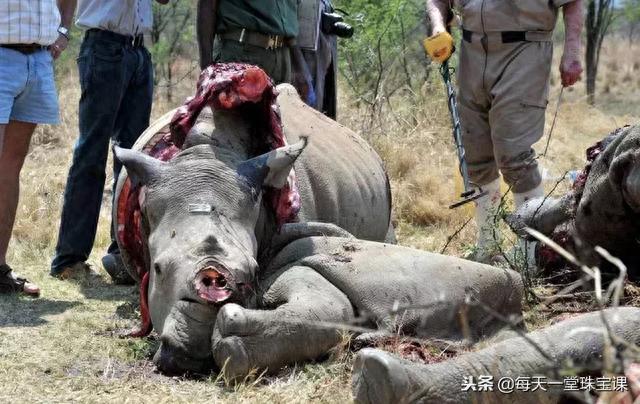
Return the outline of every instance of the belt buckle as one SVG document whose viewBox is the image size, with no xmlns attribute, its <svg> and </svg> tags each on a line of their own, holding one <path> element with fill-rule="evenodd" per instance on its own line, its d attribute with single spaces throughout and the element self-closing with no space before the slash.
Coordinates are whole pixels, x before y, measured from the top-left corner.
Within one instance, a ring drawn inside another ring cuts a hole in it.
<svg viewBox="0 0 640 404">
<path fill-rule="evenodd" d="M 268 39 L 267 49 L 272 50 L 281 47 L 282 43 L 282 42 L 281 38 L 277 35 L 270 35 L 269 34 Z"/>
</svg>

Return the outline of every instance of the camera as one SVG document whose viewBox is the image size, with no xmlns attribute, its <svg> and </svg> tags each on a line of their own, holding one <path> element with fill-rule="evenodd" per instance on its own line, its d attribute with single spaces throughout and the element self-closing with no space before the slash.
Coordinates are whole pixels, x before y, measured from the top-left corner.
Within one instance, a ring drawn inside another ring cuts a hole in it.
<svg viewBox="0 0 640 404">
<path fill-rule="evenodd" d="M 322 12 L 321 23 L 322 32 L 328 35 L 335 35 L 342 38 L 350 38 L 354 35 L 354 30 L 352 26 L 344 22 L 343 16 L 337 13 L 333 12 L 334 13 Z"/>
</svg>

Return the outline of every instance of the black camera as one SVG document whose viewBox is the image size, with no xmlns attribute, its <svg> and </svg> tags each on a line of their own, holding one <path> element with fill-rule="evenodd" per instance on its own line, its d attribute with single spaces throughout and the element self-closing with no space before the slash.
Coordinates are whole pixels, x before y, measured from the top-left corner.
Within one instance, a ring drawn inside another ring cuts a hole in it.
<svg viewBox="0 0 640 404">
<path fill-rule="evenodd" d="M 337 13 L 332 13 L 322 12 L 321 23 L 322 32 L 328 35 L 335 35 L 342 38 L 350 38 L 354 35 L 354 30 L 352 26 L 344 22 L 343 16 Z"/>
</svg>

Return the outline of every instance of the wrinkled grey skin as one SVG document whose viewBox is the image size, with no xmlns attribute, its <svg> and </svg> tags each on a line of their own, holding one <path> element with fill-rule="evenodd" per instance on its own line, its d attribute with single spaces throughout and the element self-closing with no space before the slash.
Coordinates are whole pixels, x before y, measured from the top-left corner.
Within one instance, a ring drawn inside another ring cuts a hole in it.
<svg viewBox="0 0 640 404">
<path fill-rule="evenodd" d="M 453 404 L 483 402 L 492 403 L 559 403 L 562 397 L 562 386 L 548 386 L 548 391 L 501 393 L 495 387 L 493 392 L 465 392 L 461 389 L 463 378 L 471 376 L 477 381 L 479 376 L 492 376 L 496 387 L 499 379 L 503 377 L 515 378 L 520 377 L 547 376 L 550 380 L 561 380 L 552 368 L 598 372 L 603 368 L 603 355 L 607 332 L 601 317 L 603 313 L 613 334 L 633 347 L 640 342 L 640 308 L 625 307 L 586 314 L 563 321 L 547 328 L 529 333 L 528 337 L 552 360 L 547 360 L 530 342 L 519 336 L 507 339 L 481 350 L 463 355 L 445 362 L 428 365 L 419 364 L 400 359 L 386 352 L 372 349 L 365 349 L 358 353 L 354 365 L 352 380 L 353 395 L 356 403 L 404 403 L 408 402 Z"/>
<path fill-rule="evenodd" d="M 118 149 L 116 154 L 128 171 L 119 178 L 118 193 L 127 175 L 146 188 L 143 213 L 148 242 L 149 272 L 149 305 L 153 326 L 160 335 L 161 345 L 154 359 L 159 368 L 168 374 L 207 371 L 212 365 L 210 340 L 217 311 L 224 303 L 244 300 L 252 289 L 259 259 L 272 251 L 271 242 L 278 233 L 274 215 L 268 204 L 261 201 L 262 186 L 281 187 L 294 163 L 302 201 L 300 221 L 314 220 L 334 223 L 360 238 L 374 240 L 395 240 L 390 221 L 391 205 L 389 184 L 381 160 L 369 145 L 354 133 L 305 105 L 290 86 L 279 86 L 279 102 L 285 133 L 290 145 L 304 137 L 308 138 L 308 145 L 301 157 L 302 144 L 296 144 L 273 155 L 249 160 L 257 146 L 251 136 L 250 111 L 204 111 L 186 140 L 184 150 L 170 162 L 162 163 L 139 152 L 153 135 L 167 126 L 173 113 L 168 113 L 145 132 L 132 151 Z M 212 212 L 190 212 L 189 205 L 202 204 Z"/>
<path fill-rule="evenodd" d="M 244 377 L 252 368 L 277 370 L 284 365 L 320 357 L 342 340 L 335 324 L 350 324 L 356 317 L 366 320 L 362 326 L 389 332 L 461 341 L 465 335 L 472 339 L 493 334 L 504 325 L 477 305 L 464 305 L 468 294 L 486 303 L 490 308 L 506 317 L 520 315 L 523 292 L 521 277 L 515 272 L 461 259 L 399 246 L 349 238 L 324 236 L 301 238 L 290 243 L 273 259 L 266 270 L 260 274 L 256 303 L 246 303 L 245 308 L 237 304 L 227 304 L 219 311 L 212 340 L 214 359 L 219 368 L 224 368 L 228 378 Z M 459 327 L 463 322 L 469 326 L 464 330 Z"/>
<path fill-rule="evenodd" d="M 575 195 L 570 193 L 559 199 L 551 198 L 531 200 L 506 220 L 516 232 L 523 236 L 526 225 L 550 236 L 561 227 L 570 229 L 578 256 L 589 265 L 598 265 L 601 261 L 592 249 L 596 246 L 601 246 L 626 263 L 632 275 L 640 275 L 640 246 L 638 242 L 640 238 L 640 126 L 633 126 L 622 130 L 618 136 L 606 139 L 607 145 L 605 149 L 594 161 L 578 205 L 575 204 Z"/>
</svg>

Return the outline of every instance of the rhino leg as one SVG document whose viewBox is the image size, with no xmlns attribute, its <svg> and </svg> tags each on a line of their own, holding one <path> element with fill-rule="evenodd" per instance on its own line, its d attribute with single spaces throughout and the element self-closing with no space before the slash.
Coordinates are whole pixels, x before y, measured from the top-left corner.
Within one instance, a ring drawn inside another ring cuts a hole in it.
<svg viewBox="0 0 640 404">
<path fill-rule="evenodd" d="M 223 307 L 218 315 L 212 339 L 213 357 L 219 368 L 224 368 L 227 377 L 235 379 L 245 376 L 254 368 L 276 370 L 285 365 L 299 361 L 313 359 L 324 354 L 341 340 L 340 333 L 334 328 L 321 325 L 317 322 L 345 322 L 354 317 L 354 311 L 347 297 L 339 290 L 319 274 L 309 267 L 295 266 L 281 273 L 262 298 L 267 307 L 275 307 L 271 310 L 259 310 L 247 309 L 235 304 L 228 304 Z"/>
<path fill-rule="evenodd" d="M 524 228 L 529 227 L 535 229 L 548 236 L 552 234 L 556 227 L 571 219 L 574 208 L 574 201 L 575 197 L 572 192 L 560 198 L 537 198 L 528 201 L 515 212 L 507 216 L 506 221 L 510 227 L 518 236 L 526 239 L 530 237 L 526 232 Z"/>
<path fill-rule="evenodd" d="M 385 352 L 371 349 L 362 350 L 356 358 L 353 374 L 353 391 L 356 403 L 393 403 L 397 402 L 450 403 L 482 402 L 503 403 L 548 403 L 560 401 L 562 386 L 545 386 L 549 391 L 538 390 L 537 394 L 530 392 L 515 391 L 511 394 L 504 394 L 495 389 L 489 392 L 462 391 L 463 378 L 473 377 L 476 382 L 480 376 L 491 376 L 496 384 L 500 378 L 534 377 L 544 375 L 553 380 L 555 370 L 587 370 L 591 374 L 602 370 L 607 331 L 602 320 L 604 315 L 613 335 L 633 346 L 640 342 L 640 308 L 626 307 L 585 314 L 528 334 L 528 341 L 519 336 L 504 340 L 479 351 L 466 354 L 446 362 L 428 365 L 422 365 L 399 359 Z M 535 343 L 540 351 L 531 343 Z"/>
</svg>

